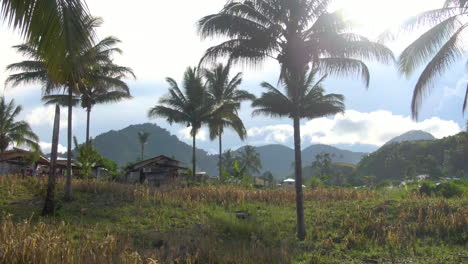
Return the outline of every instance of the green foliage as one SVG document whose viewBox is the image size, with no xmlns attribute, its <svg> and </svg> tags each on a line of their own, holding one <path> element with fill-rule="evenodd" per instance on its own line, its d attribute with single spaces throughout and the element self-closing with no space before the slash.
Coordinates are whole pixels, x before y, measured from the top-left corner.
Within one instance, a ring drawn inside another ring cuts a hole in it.
<svg viewBox="0 0 468 264">
<path fill-rule="evenodd" d="M 446 198 L 459 197 L 460 197 L 463 195 L 463 191 L 462 187 L 453 182 L 446 182 L 439 184 L 436 188 L 436 192 Z"/>
<path fill-rule="evenodd" d="M 102 158 L 102 157 L 99 153 L 94 147 L 90 141 L 89 145 L 85 143 L 79 145 L 77 141 L 76 137 L 74 137 L 74 141 L 75 147 L 77 154 L 76 158 L 79 163 L 80 167 L 80 175 L 85 179 L 89 178 L 92 172 L 93 168 L 101 162 Z"/>
<path fill-rule="evenodd" d="M 433 195 L 442 196 L 446 198 L 461 197 L 468 189 L 468 181 L 453 181 L 443 182 L 437 185 L 430 181 L 424 181 L 419 189 L 420 194 L 421 193 L 429 196 Z"/>
<path fill-rule="evenodd" d="M 8 147 L 14 144 L 18 146 L 25 146 L 30 148 L 34 151 L 40 151 L 40 147 L 38 143 L 39 139 L 38 137 L 32 130 L 28 123 L 24 121 L 15 121 L 20 114 L 22 110 L 21 105 L 16 105 L 13 99 L 7 102 L 4 96 L 0 96 L 0 152 L 4 152 Z"/>
<path fill-rule="evenodd" d="M 465 161 L 468 156 L 468 132 L 463 132 L 456 135 L 433 141 L 425 141 L 393 143 L 385 146 L 363 158 L 356 168 L 356 179 L 363 179 L 364 176 L 371 175 L 376 176 L 376 182 L 381 182 L 387 180 L 398 181 L 409 180 L 413 180 L 419 175 L 429 175 L 431 179 L 436 180 L 446 175 L 453 175 L 462 176 L 467 174 L 468 170 L 468 162 Z"/>
<path fill-rule="evenodd" d="M 306 186 L 307 186 L 311 188 L 319 188 L 324 186 L 324 184 L 322 180 L 320 178 L 316 177 L 312 177 L 307 181 Z"/>
<path fill-rule="evenodd" d="M 419 190 L 420 193 L 429 196 L 436 194 L 436 187 L 437 187 L 434 182 L 428 181 L 423 181 Z"/>
</svg>

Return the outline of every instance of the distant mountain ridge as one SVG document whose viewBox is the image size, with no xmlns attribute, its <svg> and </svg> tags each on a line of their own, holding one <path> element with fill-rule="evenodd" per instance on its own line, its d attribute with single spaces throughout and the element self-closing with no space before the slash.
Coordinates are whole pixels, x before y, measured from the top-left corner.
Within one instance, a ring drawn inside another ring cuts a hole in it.
<svg viewBox="0 0 468 264">
<path fill-rule="evenodd" d="M 385 144 L 386 145 L 394 143 L 406 142 L 417 141 L 432 141 L 437 139 L 431 134 L 427 132 L 420 130 L 413 130 L 405 133 L 392 139 Z"/>
<path fill-rule="evenodd" d="M 181 141 L 174 135 L 172 135 L 166 130 L 154 124 L 149 123 L 132 125 L 117 131 L 114 130 L 101 134 L 94 138 L 93 143 L 100 153 L 107 158 L 116 162 L 122 166 L 135 161 L 140 155 L 140 145 L 136 134 L 140 131 L 145 131 L 151 134 L 149 138 L 148 143 L 145 147 L 145 158 L 153 157 L 162 154 L 170 157 L 174 157 L 184 163 L 185 167 L 190 167 L 191 161 L 192 149 L 191 145 Z M 271 171 L 275 178 L 282 178 L 290 174 L 293 170 L 294 153 L 293 149 L 283 145 L 276 144 L 256 147 L 257 151 L 260 155 L 263 167 L 262 172 Z M 328 153 L 332 154 L 334 162 L 344 162 L 354 164 L 358 163 L 366 153 L 354 152 L 333 147 L 326 145 L 312 145 L 302 150 L 303 158 L 303 166 L 307 166 L 311 164 L 317 154 L 324 153 Z M 205 171 L 210 175 L 217 175 L 217 166 L 218 156 L 208 154 L 205 150 L 197 149 L 197 165 L 199 170 Z"/>
</svg>

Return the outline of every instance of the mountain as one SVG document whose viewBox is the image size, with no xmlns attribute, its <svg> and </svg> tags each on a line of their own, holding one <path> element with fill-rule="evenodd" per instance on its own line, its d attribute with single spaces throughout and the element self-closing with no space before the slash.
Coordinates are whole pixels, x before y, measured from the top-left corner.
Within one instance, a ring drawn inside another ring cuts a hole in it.
<svg viewBox="0 0 468 264">
<path fill-rule="evenodd" d="M 192 146 L 180 141 L 175 135 L 171 135 L 168 131 L 154 124 L 146 123 L 147 124 L 133 125 L 118 131 L 113 130 L 99 135 L 93 140 L 93 144 L 101 154 L 107 158 L 116 162 L 122 166 L 137 160 L 140 155 L 140 144 L 137 137 L 138 131 L 145 131 L 151 134 L 145 147 L 145 158 L 153 157 L 159 155 L 164 155 L 178 159 L 187 167 L 191 167 Z M 269 171 L 278 179 L 286 177 L 293 171 L 294 153 L 293 149 L 283 145 L 266 145 L 255 148 L 260 155 L 263 167 L 262 172 Z M 331 153 L 333 162 L 342 162 L 354 164 L 358 163 L 365 153 L 352 152 L 325 145 L 313 145 L 306 148 L 302 151 L 303 157 L 303 166 L 307 166 L 311 164 L 317 154 L 324 153 Z M 211 155 L 202 149 L 197 149 L 197 169 L 201 171 L 205 171 L 210 175 L 217 175 L 217 163 L 218 159 L 217 155 Z M 241 148 L 234 152 L 238 152 L 242 150 Z"/>
<path fill-rule="evenodd" d="M 385 144 L 385 145 L 393 143 L 397 143 L 409 141 L 431 141 L 436 139 L 433 135 L 427 132 L 419 130 L 413 130 L 405 133 L 392 139 Z"/>
<path fill-rule="evenodd" d="M 175 135 L 171 135 L 168 131 L 154 124 L 146 123 L 145 124 L 133 125 L 118 131 L 113 130 L 102 134 L 93 139 L 93 144 L 102 155 L 107 158 L 116 162 L 122 166 L 135 161 L 140 157 L 141 147 L 136 134 L 140 131 L 150 132 L 150 134 L 147 145 L 145 145 L 145 158 L 153 157 L 159 155 L 165 155 L 170 157 L 174 157 L 179 160 L 187 167 L 191 167 L 192 151 L 192 147 L 178 139 Z M 206 170 L 216 166 L 216 161 L 203 150 L 197 149 L 197 163 L 199 166 L 198 170 Z"/>
<path fill-rule="evenodd" d="M 374 176 L 377 182 L 388 180 L 400 181 L 409 178 L 413 178 L 418 175 L 425 174 L 435 177 L 445 176 L 450 177 L 457 177 L 468 176 L 468 132 L 462 132 L 457 135 L 435 140 L 423 141 L 407 141 L 390 144 L 385 145 L 377 151 L 370 154 L 362 159 L 357 166 L 356 173 L 357 177 L 362 179 L 366 176 Z"/>
</svg>

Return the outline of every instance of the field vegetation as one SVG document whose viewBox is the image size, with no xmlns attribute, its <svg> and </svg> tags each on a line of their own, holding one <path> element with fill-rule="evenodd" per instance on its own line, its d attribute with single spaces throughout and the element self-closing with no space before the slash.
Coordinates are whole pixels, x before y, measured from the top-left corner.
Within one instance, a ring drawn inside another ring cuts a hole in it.
<svg viewBox="0 0 468 264">
<path fill-rule="evenodd" d="M 399 189 L 307 188 L 304 193 L 306 223 L 308 227 L 307 239 L 300 243 L 295 236 L 295 190 L 277 189 L 249 189 L 232 186 L 203 186 L 180 188 L 156 188 L 144 185 L 131 185 L 112 182 L 99 182 L 88 180 L 76 180 L 73 187 L 75 191 L 74 200 L 66 203 L 59 200 L 56 214 L 52 217 L 44 218 L 39 216 L 45 193 L 46 179 L 0 176 L 0 263 L 411 263 L 463 263 L 467 257 L 465 250 L 468 239 L 468 199 L 466 193 L 449 199 L 436 195 L 421 193 L 418 186 Z M 63 190 L 64 180 L 59 180 L 57 190 Z M 63 193 L 58 193 L 58 197 L 63 197 Z"/>
</svg>

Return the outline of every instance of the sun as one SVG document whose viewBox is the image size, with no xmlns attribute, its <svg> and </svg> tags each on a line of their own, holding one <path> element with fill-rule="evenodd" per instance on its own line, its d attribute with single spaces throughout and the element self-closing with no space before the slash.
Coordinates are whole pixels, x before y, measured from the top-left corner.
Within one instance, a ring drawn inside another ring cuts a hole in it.
<svg viewBox="0 0 468 264">
<path fill-rule="evenodd" d="M 394 0 L 390 1 L 378 0 L 336 0 L 332 7 L 334 10 L 338 9 L 343 10 L 345 17 L 355 23 L 360 32 L 371 37 L 375 37 L 387 29 L 394 27 L 400 24 L 410 17 L 418 14 L 424 11 L 442 7 L 444 0 Z"/>
</svg>

